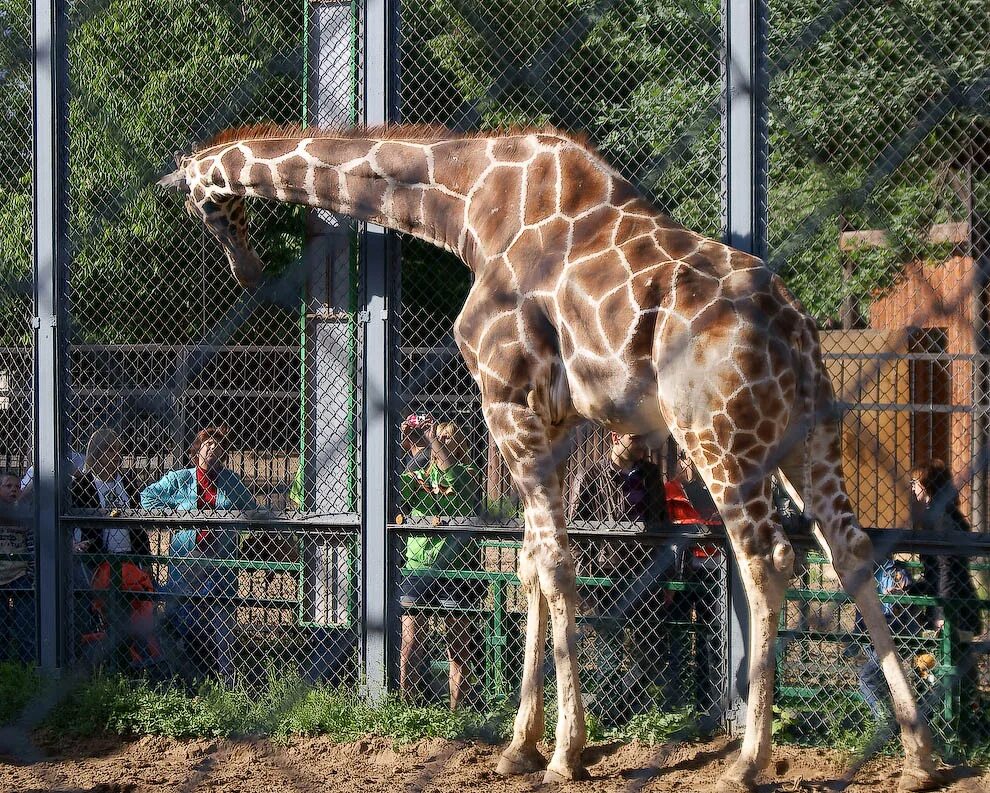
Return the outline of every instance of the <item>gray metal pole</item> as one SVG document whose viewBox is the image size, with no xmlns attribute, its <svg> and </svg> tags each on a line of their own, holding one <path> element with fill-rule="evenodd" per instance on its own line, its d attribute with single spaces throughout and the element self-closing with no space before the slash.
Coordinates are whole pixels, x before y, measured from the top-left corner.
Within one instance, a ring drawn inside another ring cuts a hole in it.
<svg viewBox="0 0 990 793">
<path fill-rule="evenodd" d="M 722 118 L 724 225 L 727 242 L 735 248 L 766 258 L 766 228 L 767 194 L 766 174 L 767 146 L 766 99 L 768 91 L 764 40 L 766 9 L 762 0 L 723 0 L 722 13 L 725 51 L 723 65 L 724 105 Z M 735 558 L 728 567 L 727 695 L 726 712 L 730 727 L 743 725 L 745 719 L 745 702 L 748 692 L 749 613 Z"/>
<path fill-rule="evenodd" d="M 352 302 L 351 245 L 354 229 L 346 219 L 321 209 L 308 212 L 304 259 L 307 275 L 306 299 L 305 466 L 304 509 L 320 512 L 348 512 L 356 508 L 351 503 L 354 484 L 348 475 L 352 464 L 354 419 L 349 384 L 356 352 L 353 341 L 355 307 Z M 309 4 L 307 107 L 307 123 L 328 127 L 342 127 L 354 124 L 356 108 L 353 39 L 357 26 L 351 1 L 315 2 L 306 0 Z M 347 590 L 338 583 L 348 580 L 350 541 L 340 537 L 309 537 L 305 544 L 306 620 L 323 625 L 346 619 L 349 602 Z"/>
<path fill-rule="evenodd" d="M 40 665 L 45 672 L 54 673 L 64 664 L 66 579 L 68 568 L 67 550 L 59 532 L 60 485 L 60 337 L 59 312 L 62 274 L 67 250 L 63 199 L 65 106 L 67 87 L 63 34 L 59 24 L 65 12 L 58 0 L 35 0 L 33 23 L 33 132 L 34 202 L 33 211 L 35 328 L 34 385 L 34 513 L 37 534 L 36 589 L 37 593 Z"/>
<path fill-rule="evenodd" d="M 391 617 L 389 599 L 390 560 L 387 512 L 389 464 L 388 445 L 389 354 L 387 320 L 389 261 L 392 250 L 392 240 L 382 227 L 368 223 L 364 239 L 364 295 L 367 323 L 364 336 L 364 437 L 363 516 L 363 647 L 366 694 L 373 698 L 385 693 L 388 683 L 388 636 Z M 373 125 L 389 122 L 396 116 L 391 87 L 394 32 L 392 6 L 390 0 L 367 0 L 365 8 L 365 104 L 366 124 Z"/>
</svg>

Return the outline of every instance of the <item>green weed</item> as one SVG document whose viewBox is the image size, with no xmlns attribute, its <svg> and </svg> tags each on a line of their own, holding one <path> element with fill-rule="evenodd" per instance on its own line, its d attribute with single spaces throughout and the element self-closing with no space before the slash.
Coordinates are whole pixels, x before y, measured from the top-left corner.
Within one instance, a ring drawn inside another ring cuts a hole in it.
<svg viewBox="0 0 990 793">
<path fill-rule="evenodd" d="M 33 669 L 20 663 L 7 661 L 0 663 L 0 723 L 5 723 L 15 718 L 25 706 L 41 689 L 41 681 L 37 672 Z"/>
</svg>

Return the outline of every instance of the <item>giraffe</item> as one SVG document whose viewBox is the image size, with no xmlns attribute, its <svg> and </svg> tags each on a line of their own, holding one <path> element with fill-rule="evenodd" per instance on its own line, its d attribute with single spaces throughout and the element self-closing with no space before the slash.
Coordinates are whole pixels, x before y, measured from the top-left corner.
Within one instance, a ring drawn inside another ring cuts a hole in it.
<svg viewBox="0 0 990 793">
<path fill-rule="evenodd" d="M 686 229 L 652 206 L 583 139 L 548 128 L 462 135 L 438 127 L 400 126 L 335 130 L 265 126 L 228 129 L 180 158 L 177 169 L 158 183 L 185 192 L 187 208 L 218 238 L 237 281 L 246 288 L 258 284 L 264 267 L 249 242 L 245 196 L 322 208 L 415 236 L 456 254 L 473 272 L 473 285 L 454 326 L 455 341 L 480 391 L 483 414 L 524 506 L 524 530 L 517 571 L 527 602 L 526 651 L 514 733 L 496 768 L 503 775 L 544 771 L 545 782 L 584 778 L 585 723 L 576 663 L 575 572 L 565 527 L 560 473 L 570 431 L 579 422 L 593 420 L 618 433 L 673 439 L 686 451 L 719 508 L 744 586 L 751 614 L 746 730 L 739 755 L 718 780 L 717 791 L 751 791 L 770 757 L 774 637 L 795 555 L 772 506 L 769 475 L 775 471 L 815 525 L 816 535 L 866 622 L 891 692 L 905 754 L 901 790 L 923 790 L 940 784 L 928 727 L 920 714 L 873 588 L 871 540 L 859 527 L 844 486 L 831 383 L 823 368 L 816 326 L 781 282 L 759 259 Z M 559 714 L 552 757 L 547 761 L 536 746 L 544 731 L 543 660 L 548 622 L 553 640 Z"/>
</svg>

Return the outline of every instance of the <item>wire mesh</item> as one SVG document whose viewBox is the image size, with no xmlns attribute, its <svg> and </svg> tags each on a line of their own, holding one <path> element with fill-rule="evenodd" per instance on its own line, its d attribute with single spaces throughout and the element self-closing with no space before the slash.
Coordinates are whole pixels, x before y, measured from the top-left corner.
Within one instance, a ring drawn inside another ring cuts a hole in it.
<svg viewBox="0 0 990 793">
<path fill-rule="evenodd" d="M 918 702 L 944 757 L 958 760 L 980 754 L 987 740 L 986 618 L 989 601 L 979 595 L 971 577 L 980 578 L 986 565 L 981 557 L 950 556 L 943 551 L 938 554 L 891 553 L 875 568 L 874 576 L 886 616 Z M 786 608 L 781 617 L 778 650 L 777 710 L 779 738 L 807 744 L 825 744 L 862 752 L 873 743 L 875 750 L 886 747 L 895 731 L 889 697 L 877 657 L 858 611 L 841 589 L 833 568 L 817 551 L 804 556 L 804 563 L 788 593 Z"/>
<path fill-rule="evenodd" d="M 76 462 L 62 521 L 64 542 L 71 544 L 69 660 L 85 669 L 96 665 L 168 679 L 218 678 L 228 685 L 255 687 L 272 674 L 354 683 L 357 672 L 359 547 L 356 528 L 360 488 L 361 336 L 357 315 L 359 251 L 353 229 L 324 214 L 261 201 L 251 205 L 252 239 L 267 270 L 263 285 L 247 293 L 232 280 L 222 251 L 155 182 L 173 166 L 172 155 L 229 127 L 266 120 L 277 124 L 352 123 L 360 109 L 356 86 L 360 75 L 357 8 L 288 0 L 258 3 L 74 2 L 67 7 L 69 95 L 68 201 L 70 260 L 66 275 L 66 456 Z"/>
<path fill-rule="evenodd" d="M 199 4 L 175 0 L 79 0 L 66 5 L 69 90 L 67 214 L 65 456 L 77 473 L 65 494 L 61 538 L 71 548 L 68 653 L 79 664 L 256 687 L 272 672 L 354 684 L 358 677 L 362 394 L 361 256 L 353 226 L 328 213 L 254 205 L 253 236 L 270 275 L 264 288 L 246 295 L 232 281 L 216 244 L 152 185 L 172 165 L 171 154 L 228 126 L 259 121 L 349 124 L 362 119 L 363 27 L 360 4 L 275 0 Z M 768 0 L 768 54 L 770 263 L 818 321 L 826 369 L 842 411 L 843 464 L 856 513 L 868 528 L 914 529 L 933 546 L 919 553 L 896 532 L 878 541 L 877 579 L 915 690 L 946 754 L 974 756 L 990 743 L 987 627 L 990 590 L 985 550 L 945 551 L 961 530 L 988 531 L 987 445 L 990 350 L 986 13 L 978 1 L 816 4 L 803 0 Z M 400 4 L 399 93 L 402 119 L 468 130 L 549 125 L 580 132 L 664 211 L 691 228 L 717 238 L 722 229 L 720 112 L 725 74 L 720 4 L 693 0 L 452 4 L 418 0 Z M 461 263 L 419 243 L 407 242 L 388 303 L 393 359 L 388 405 L 394 445 L 387 491 L 393 547 L 388 577 L 399 619 L 390 640 L 400 692 L 412 699 L 484 708 L 515 697 L 522 666 L 524 602 L 515 572 L 522 512 L 449 330 L 472 283 Z M 564 468 L 564 497 L 578 573 L 580 669 L 589 712 L 600 725 L 618 725 L 645 711 L 678 712 L 714 724 L 724 712 L 730 686 L 726 549 L 705 494 L 673 448 L 630 453 L 597 429 L 582 428 Z M 804 554 L 781 618 L 776 729 L 782 739 L 862 747 L 885 739 L 887 706 L 857 616 L 822 556 Z M 29 286 L 31 261 L 30 3 L 0 5 L 2 186 L 3 345 L 0 349 L 0 452 L 6 472 L 26 476 L 33 442 Z M 0 553 L 4 653 L 28 662 L 34 658 L 33 535 L 11 510 Z M 944 459 L 960 498 L 954 526 L 926 516 L 912 480 L 934 458 Z M 445 438 L 454 466 L 431 466 L 424 429 Z M 202 481 L 197 473 L 202 452 L 221 465 Z"/>
<path fill-rule="evenodd" d="M 34 579 L 35 530 L 31 521 L 28 495 L 21 492 L 30 486 L 29 464 L 33 448 L 33 380 L 32 319 L 34 315 L 32 280 L 33 221 L 31 172 L 32 152 L 32 120 L 31 9 L 29 3 L 10 3 L 0 8 L 0 92 L 4 109 L 0 116 L 0 143 L 6 155 L 0 163 L 0 216 L 7 231 L 0 243 L 0 421 L 0 609 L 0 659 L 34 663 L 36 659 L 36 633 Z"/>
<path fill-rule="evenodd" d="M 607 536 L 581 535 L 573 539 L 580 603 L 577 614 L 579 666 L 586 709 L 600 728 L 613 728 L 625 724 L 636 714 L 654 710 L 707 720 L 711 728 L 720 720 L 725 698 L 725 555 L 717 543 L 628 531 Z M 514 698 L 522 672 L 527 602 L 515 570 L 521 543 L 517 535 L 446 527 L 442 529 L 406 528 L 395 532 L 393 553 L 398 566 L 397 597 L 401 607 L 398 654 L 398 689 L 407 700 L 495 710 Z M 555 708 L 553 653 L 543 656 L 549 707 Z"/>
<path fill-rule="evenodd" d="M 866 527 L 917 529 L 918 536 L 953 538 L 970 529 L 986 532 L 986 343 L 985 234 L 987 110 L 985 25 L 967 16 L 976 9 L 963 2 L 950 9 L 920 2 L 854 3 L 828 9 L 807 2 L 768 2 L 770 96 L 769 260 L 819 323 L 826 366 L 842 410 L 843 464 L 855 512 Z M 976 670 L 982 662 L 981 619 L 988 594 L 980 556 L 955 557 L 951 586 L 933 571 L 950 566 L 946 555 L 915 557 L 880 533 L 874 539 L 888 572 L 878 568 L 877 583 L 915 692 L 944 752 L 949 756 L 985 752 L 990 733 L 973 715 L 987 691 Z M 789 594 L 778 653 L 778 716 L 780 737 L 859 748 L 884 744 L 890 735 L 885 689 L 872 651 L 865 646 L 855 607 L 840 593 L 832 568 L 813 552 Z M 937 495 L 911 489 L 934 459 L 945 461 L 959 501 L 958 517 L 933 516 L 920 501 Z M 966 613 L 963 626 L 937 625 L 938 599 L 950 598 Z M 904 580 L 894 585 L 890 565 Z"/>
</svg>

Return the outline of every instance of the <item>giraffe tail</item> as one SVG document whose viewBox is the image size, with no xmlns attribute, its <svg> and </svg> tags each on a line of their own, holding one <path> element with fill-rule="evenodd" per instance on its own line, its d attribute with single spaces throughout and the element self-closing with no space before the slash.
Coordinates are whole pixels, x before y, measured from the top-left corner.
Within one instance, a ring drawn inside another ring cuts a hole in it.
<svg viewBox="0 0 990 793">
<path fill-rule="evenodd" d="M 807 525 L 813 526 L 815 517 L 811 508 L 812 478 L 812 440 L 818 425 L 826 417 L 821 414 L 820 396 L 823 392 L 824 365 L 822 361 L 820 344 L 813 320 L 807 319 L 795 336 L 792 347 L 796 352 L 795 357 L 798 388 L 796 406 L 799 412 L 798 431 L 802 434 L 800 462 L 800 482 L 793 482 L 781 466 L 776 469 L 778 480 L 791 500 L 801 512 Z"/>
</svg>

